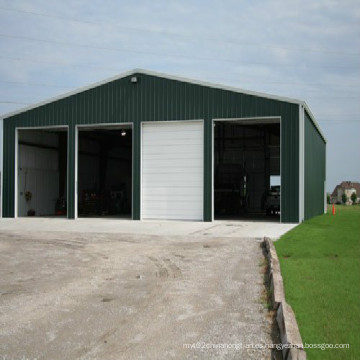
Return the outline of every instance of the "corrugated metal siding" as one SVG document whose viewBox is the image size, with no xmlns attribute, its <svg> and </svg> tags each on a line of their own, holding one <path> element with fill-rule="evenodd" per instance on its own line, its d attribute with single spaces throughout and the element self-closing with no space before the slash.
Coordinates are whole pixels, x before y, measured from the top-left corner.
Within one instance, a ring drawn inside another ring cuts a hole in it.
<svg viewBox="0 0 360 360">
<path fill-rule="evenodd" d="M 4 120 L 3 141 L 3 191 L 2 196 L 3 214 L 2 212 L 3 217 L 14 217 L 14 189 L 15 167 L 15 128 L 12 126 L 7 126 L 8 121 Z"/>
<path fill-rule="evenodd" d="M 204 221 L 212 221 L 212 138 L 213 132 L 211 120 L 215 118 L 227 118 L 265 116 L 280 116 L 282 145 L 281 154 L 282 176 L 282 192 L 281 209 L 283 222 L 298 222 L 298 210 L 299 146 L 298 139 L 299 127 L 298 123 L 299 119 L 298 105 L 199 85 L 142 74 L 137 74 L 139 80 L 138 84 L 132 84 L 129 76 L 39 107 L 11 117 L 4 121 L 4 212 L 5 217 L 14 217 L 14 171 L 15 127 L 26 127 L 56 125 L 69 125 L 69 177 L 68 192 L 69 196 L 68 211 L 69 218 L 74 217 L 75 129 L 76 124 L 112 123 L 133 122 L 134 139 L 133 162 L 133 219 L 140 219 L 140 125 L 142 121 L 188 120 L 204 119 Z"/>
<path fill-rule="evenodd" d="M 317 215 L 324 214 L 324 203 L 325 191 L 324 187 L 326 178 L 326 144 L 313 124 L 307 113 L 305 111 L 305 172 L 304 176 L 305 188 L 305 205 L 304 212 L 305 220 Z"/>
<path fill-rule="evenodd" d="M 289 108 L 287 107 L 282 112 L 286 112 L 287 116 L 281 118 L 281 200 L 281 222 L 298 222 L 299 216 L 299 111 L 297 105 Z"/>
</svg>

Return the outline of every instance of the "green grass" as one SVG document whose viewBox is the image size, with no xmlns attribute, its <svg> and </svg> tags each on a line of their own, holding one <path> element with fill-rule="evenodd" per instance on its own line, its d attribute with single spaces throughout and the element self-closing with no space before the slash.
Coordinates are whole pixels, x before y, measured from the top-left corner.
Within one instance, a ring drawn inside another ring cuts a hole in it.
<svg viewBox="0 0 360 360">
<path fill-rule="evenodd" d="M 327 343 L 334 344 L 350 344 L 350 349 L 329 349 L 325 350 L 313 349 L 306 350 L 309 359 L 360 359 L 360 206 L 336 206 L 336 216 L 331 215 L 331 208 L 328 214 L 319 216 L 303 223 L 284 235 L 275 244 L 279 258 L 284 282 L 286 300 L 294 310 L 302 338 L 304 343 L 317 344 Z"/>
</svg>

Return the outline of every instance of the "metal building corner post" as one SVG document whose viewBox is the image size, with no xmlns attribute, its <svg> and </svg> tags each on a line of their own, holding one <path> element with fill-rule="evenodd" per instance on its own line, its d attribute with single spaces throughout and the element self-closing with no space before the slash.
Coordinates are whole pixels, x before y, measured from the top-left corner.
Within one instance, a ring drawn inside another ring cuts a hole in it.
<svg viewBox="0 0 360 360">
<path fill-rule="evenodd" d="M 299 223 L 304 222 L 305 214 L 305 158 L 305 133 L 304 106 L 301 104 L 299 104 Z"/>
<path fill-rule="evenodd" d="M 325 176 L 324 185 L 324 214 L 328 213 L 327 212 L 327 193 L 326 189 L 327 185 L 327 174 L 326 176 L 327 168 L 326 163 L 327 159 L 326 152 L 326 142 L 325 145 L 325 150 L 324 167 L 324 178 Z"/>
<path fill-rule="evenodd" d="M 68 132 L 68 165 L 67 172 L 68 170 L 67 203 L 67 219 L 75 219 L 76 217 L 75 211 L 76 191 L 76 170 L 77 172 L 76 165 L 76 143 L 77 141 L 76 136 L 77 132 L 74 124 L 70 124 Z"/>
<path fill-rule="evenodd" d="M 4 217 L 3 216 L 3 207 L 2 203 L 3 195 L 3 149 L 4 151 L 3 142 L 3 120 L 1 117 L 0 122 L 0 157 L 1 155 L 0 162 L 0 172 L 1 170 L 0 177 L 0 218 Z"/>
<path fill-rule="evenodd" d="M 14 136 L 15 140 L 14 145 L 14 173 L 13 196 L 14 200 L 13 213 L 13 217 L 16 218 L 18 217 L 18 185 L 19 157 L 19 132 L 18 128 L 14 128 Z"/>
<path fill-rule="evenodd" d="M 140 120 L 133 123 L 133 164 L 132 162 L 133 169 L 132 174 L 133 181 L 132 188 L 133 193 L 132 214 L 132 220 L 141 220 L 141 129 L 142 129 Z"/>
<path fill-rule="evenodd" d="M 204 194 L 203 203 L 204 201 L 203 210 L 203 221 L 207 222 L 211 222 L 213 219 L 213 185 L 213 172 L 212 168 L 213 154 L 213 128 L 211 119 L 205 119 L 204 122 L 204 190 Z"/>
</svg>

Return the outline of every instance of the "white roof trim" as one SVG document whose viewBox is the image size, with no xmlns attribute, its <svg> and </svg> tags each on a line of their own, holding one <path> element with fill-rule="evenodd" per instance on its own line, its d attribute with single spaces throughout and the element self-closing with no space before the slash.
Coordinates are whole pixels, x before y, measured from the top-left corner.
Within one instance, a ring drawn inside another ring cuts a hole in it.
<svg viewBox="0 0 360 360">
<path fill-rule="evenodd" d="M 63 94 L 46 100 L 14 111 L 3 115 L 2 116 L 4 119 L 18 114 L 24 112 L 28 111 L 35 108 L 51 103 L 83 92 L 97 87 L 108 83 L 134 74 L 135 70 L 132 70 L 110 78 L 108 78 L 99 82 L 94 83 L 77 89 Z"/>
<path fill-rule="evenodd" d="M 305 110 L 309 116 L 312 121 L 314 125 L 325 142 L 326 143 L 327 143 L 327 139 L 322 131 L 315 118 L 310 109 L 306 103 L 307 102 L 303 102 L 303 107 L 304 105 Z"/>
<path fill-rule="evenodd" d="M 234 92 L 261 97 L 264 98 L 302 105 L 304 106 L 322 137 L 326 140 L 308 107 L 305 102 L 297 99 L 262 93 L 218 84 L 214 83 L 200 81 L 166 74 L 142 69 L 134 69 L 89 85 L 44 101 L 3 115 L 0 118 L 4 119 L 30 110 L 77 94 L 97 87 L 135 74 L 141 74 L 169 79 L 193 84 L 208 87 Z"/>
<path fill-rule="evenodd" d="M 215 88 L 234 92 L 266 98 L 292 103 L 297 103 L 297 104 L 302 102 L 301 100 L 285 97 L 263 93 L 252 91 L 234 87 L 222 85 L 220 84 L 207 82 L 186 78 L 156 72 L 140 69 L 136 69 L 135 72 L 165 78 L 172 80 L 189 83 L 202 86 Z"/>
</svg>

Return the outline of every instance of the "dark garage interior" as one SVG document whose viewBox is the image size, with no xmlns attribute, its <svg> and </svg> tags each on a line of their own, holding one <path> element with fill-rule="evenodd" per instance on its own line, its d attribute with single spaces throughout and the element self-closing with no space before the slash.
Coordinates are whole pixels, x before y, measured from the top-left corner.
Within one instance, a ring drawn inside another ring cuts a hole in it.
<svg viewBox="0 0 360 360">
<path fill-rule="evenodd" d="M 214 132 L 214 205 L 215 219 L 247 219 L 251 218 L 261 220 L 266 219 L 280 222 L 280 126 L 279 119 L 216 121 Z"/>
<path fill-rule="evenodd" d="M 119 128 L 112 128 L 108 126 L 103 128 L 79 128 L 78 153 L 78 216 L 83 217 L 119 217 L 130 218 L 132 210 L 132 131 L 130 126 Z"/>
<path fill-rule="evenodd" d="M 18 135 L 18 216 L 65 216 L 67 213 L 67 148 L 68 134 L 66 128 L 43 129 L 19 130 Z"/>
</svg>

